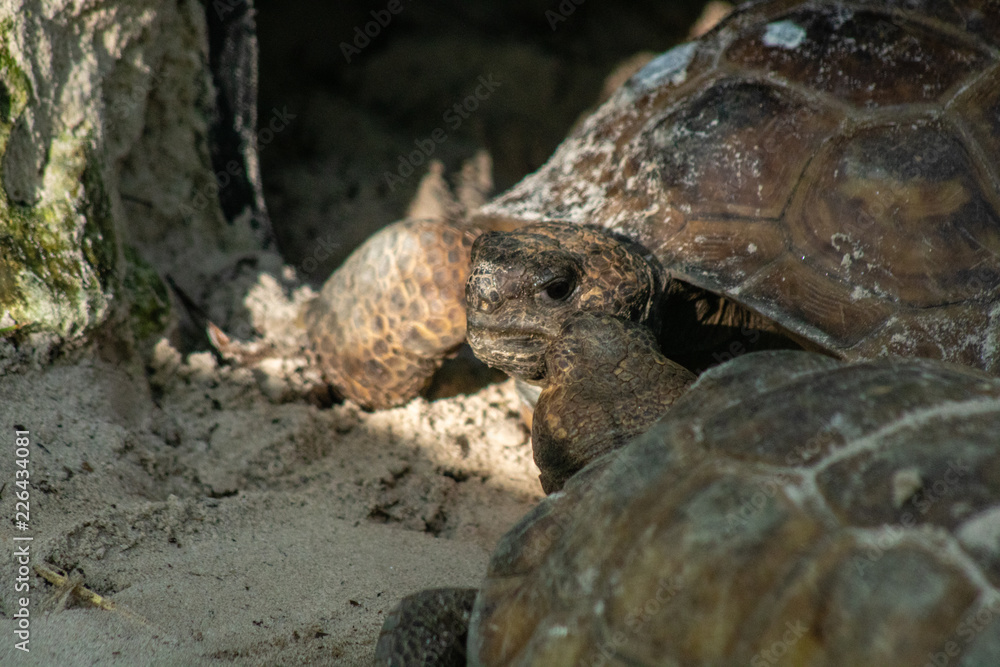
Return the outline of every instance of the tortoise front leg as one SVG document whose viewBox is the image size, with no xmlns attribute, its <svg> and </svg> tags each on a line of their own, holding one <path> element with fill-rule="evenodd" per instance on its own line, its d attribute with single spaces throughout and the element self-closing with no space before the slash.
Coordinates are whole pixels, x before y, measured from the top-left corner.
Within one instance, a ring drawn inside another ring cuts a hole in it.
<svg viewBox="0 0 1000 667">
<path fill-rule="evenodd" d="M 469 620 L 477 590 L 465 588 L 444 588 L 420 591 L 404 598 L 387 616 L 382 628 L 376 648 L 375 664 L 379 667 L 464 667 L 466 663 Z"/>
<path fill-rule="evenodd" d="M 442 362 L 465 340 L 466 324 L 464 287 L 468 273 L 470 249 L 476 233 L 445 222 L 407 219 L 385 227 L 356 249 L 325 284 L 317 298 L 305 306 L 303 317 L 318 364 L 327 380 L 339 394 L 367 409 L 381 409 L 401 405 L 420 393 Z"/>
</svg>

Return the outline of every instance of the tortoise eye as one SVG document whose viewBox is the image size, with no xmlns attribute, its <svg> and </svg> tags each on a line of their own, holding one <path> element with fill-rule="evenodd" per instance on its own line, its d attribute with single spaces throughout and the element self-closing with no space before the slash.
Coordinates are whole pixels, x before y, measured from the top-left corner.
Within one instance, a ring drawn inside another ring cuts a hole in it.
<svg viewBox="0 0 1000 667">
<path fill-rule="evenodd" d="M 563 301 L 572 293 L 574 286 L 573 280 L 562 278 L 549 283 L 543 290 L 546 297 L 553 301 Z"/>
</svg>

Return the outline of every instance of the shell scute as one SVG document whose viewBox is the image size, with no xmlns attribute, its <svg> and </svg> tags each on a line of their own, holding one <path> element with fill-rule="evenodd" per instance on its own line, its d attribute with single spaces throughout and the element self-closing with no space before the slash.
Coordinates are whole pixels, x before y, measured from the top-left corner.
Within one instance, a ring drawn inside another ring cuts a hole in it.
<svg viewBox="0 0 1000 667">
<path fill-rule="evenodd" d="M 665 200 L 690 215 L 703 217 L 734 216 L 775 219 L 780 215 L 805 166 L 817 147 L 837 129 L 840 116 L 767 82 L 735 78 L 715 81 L 702 93 L 689 98 L 665 116 L 651 121 L 628 152 L 643 165 L 652 168 Z"/>
<path fill-rule="evenodd" d="M 1000 189 L 1000 162 L 995 157 L 1000 154 L 1000 63 L 986 72 L 968 88 L 955 97 L 947 110 L 948 117 L 970 138 L 968 144 L 972 150 L 979 149 L 976 155 L 978 171 L 993 183 L 993 207 L 1000 207 L 997 200 L 1000 196 L 996 194 Z"/>
<path fill-rule="evenodd" d="M 1000 484 L 1000 456 L 994 451 L 981 449 L 982 428 L 1000 428 L 1000 417 L 978 419 L 975 431 L 967 426 L 968 414 L 949 418 L 941 417 L 932 423 L 922 422 L 878 438 L 878 449 L 861 451 L 854 455 L 832 463 L 816 474 L 817 486 L 834 512 L 844 524 L 866 526 L 899 523 L 906 525 L 929 524 L 955 530 L 959 524 L 978 512 L 992 507 L 996 501 L 996 490 Z M 995 565 L 982 564 L 995 584 L 1000 582 L 1000 572 Z M 947 450 L 941 448 L 943 431 L 949 433 Z M 994 413 L 1000 403 L 993 400 Z"/>
<path fill-rule="evenodd" d="M 806 176 L 809 186 L 799 190 L 785 218 L 795 249 L 817 270 L 885 299 L 922 308 L 967 300 L 982 292 L 985 285 L 967 280 L 969 270 L 976 270 L 986 285 L 1000 285 L 1000 217 L 990 204 L 993 193 L 980 179 L 964 145 L 948 126 L 935 121 L 913 121 L 865 128 L 837 138 L 813 161 Z"/>
<path fill-rule="evenodd" d="M 760 266 L 768 264 L 785 253 L 789 244 L 788 236 L 784 227 L 776 222 L 763 220 L 694 219 L 689 221 L 672 237 L 670 245 L 663 250 L 665 256 L 680 274 L 716 284 L 722 289 L 734 289 L 757 272 Z M 740 246 L 733 243 L 733 237 L 738 235 L 745 240 Z"/>
<path fill-rule="evenodd" d="M 790 329 L 833 350 L 850 348 L 869 336 L 884 324 L 893 311 L 892 305 L 863 290 L 845 284 L 834 277 L 814 270 L 808 263 L 804 252 L 797 255 L 787 254 L 759 272 L 733 292 L 737 298 L 761 313 L 785 325 Z"/>
<path fill-rule="evenodd" d="M 831 5 L 819 8 L 807 6 L 778 17 L 752 30 L 745 30 L 726 50 L 725 59 L 742 70 L 755 69 L 861 108 L 868 108 L 938 101 L 973 73 L 981 70 L 990 57 L 983 50 L 942 32 L 929 30 L 924 26 L 881 11 L 853 10 Z M 800 28 L 802 37 L 791 42 L 774 38 L 774 25 Z"/>
<path fill-rule="evenodd" d="M 802 631 L 798 640 L 787 643 L 789 664 L 850 665 L 921 665 L 953 635 L 960 612 L 973 606 L 980 591 L 959 566 L 945 562 L 927 546 L 908 543 L 903 530 L 864 535 L 846 533 L 825 546 L 814 562 L 781 590 L 771 618 L 769 637 L 761 640 L 749 635 L 747 644 L 773 649 L 779 633 L 789 623 Z M 913 632 L 918 623 L 922 631 Z"/>
</svg>

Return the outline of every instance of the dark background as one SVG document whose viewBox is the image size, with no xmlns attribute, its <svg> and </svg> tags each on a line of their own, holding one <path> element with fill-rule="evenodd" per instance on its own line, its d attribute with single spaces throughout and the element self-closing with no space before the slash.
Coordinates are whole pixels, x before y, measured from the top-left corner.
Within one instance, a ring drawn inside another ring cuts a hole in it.
<svg viewBox="0 0 1000 667">
<path fill-rule="evenodd" d="M 370 12 L 385 12 L 388 2 L 317 2 L 306 0 L 260 0 L 257 4 L 257 26 L 260 48 L 259 126 L 264 127 L 275 113 L 295 115 L 286 128 L 260 147 L 265 194 L 281 252 L 305 280 L 319 285 L 353 248 L 377 228 L 402 217 L 426 167 L 426 162 L 394 188 L 387 186 L 386 172 L 397 173 L 400 156 L 409 154 L 438 127 L 448 135 L 431 156 L 443 161 L 449 175 L 482 147 L 493 157 L 496 193 L 508 188 L 545 161 L 581 114 L 598 102 L 605 78 L 624 61 L 642 51 L 661 52 L 684 39 L 702 9 L 702 1 L 676 2 L 586 0 L 578 5 L 569 0 L 525 0 L 505 3 L 461 0 L 399 0 L 402 8 L 348 63 L 340 43 L 354 44 L 357 29 L 374 20 Z M 444 121 L 444 113 L 475 91 L 480 75 L 502 83 L 456 130 Z"/>
</svg>

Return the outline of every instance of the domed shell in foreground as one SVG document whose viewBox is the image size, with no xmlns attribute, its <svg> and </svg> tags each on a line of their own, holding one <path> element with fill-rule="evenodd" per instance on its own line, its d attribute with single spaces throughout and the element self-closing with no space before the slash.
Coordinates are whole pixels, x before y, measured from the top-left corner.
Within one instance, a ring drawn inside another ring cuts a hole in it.
<svg viewBox="0 0 1000 667">
<path fill-rule="evenodd" d="M 591 464 L 545 500 L 505 536 L 495 552 L 470 622 L 470 664 L 565 665 L 850 665 L 1000 665 L 1000 382 L 971 369 L 920 359 L 884 359 L 848 365 L 808 352 L 767 352 L 747 355 L 706 372 L 650 432 Z"/>
</svg>

